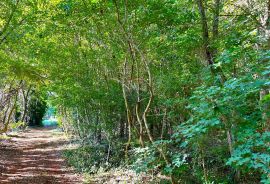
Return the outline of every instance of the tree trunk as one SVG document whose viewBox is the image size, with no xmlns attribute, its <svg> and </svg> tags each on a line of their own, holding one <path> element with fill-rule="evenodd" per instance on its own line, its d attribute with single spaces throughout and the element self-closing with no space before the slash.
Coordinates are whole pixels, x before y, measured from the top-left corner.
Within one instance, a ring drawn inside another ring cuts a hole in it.
<svg viewBox="0 0 270 184">
<path fill-rule="evenodd" d="M 27 113 L 28 109 L 28 98 L 31 90 L 31 86 L 30 86 L 27 91 L 26 94 L 22 88 L 23 98 L 23 107 L 24 105 L 23 113 L 21 118 L 21 122 L 25 122 L 25 117 Z"/>
<path fill-rule="evenodd" d="M 197 0 L 197 3 L 199 10 L 201 18 L 202 30 L 203 44 L 206 57 L 208 64 L 211 68 L 214 63 L 213 60 L 213 57 L 210 49 L 209 32 L 207 19 L 206 14 L 205 8 L 203 2 L 203 0 Z"/>
<path fill-rule="evenodd" d="M 128 160 L 128 151 L 130 147 L 131 141 L 131 132 L 132 120 L 132 116 L 129 104 L 128 103 L 127 95 L 126 90 L 125 82 L 126 74 L 126 68 L 127 60 L 126 58 L 124 64 L 123 69 L 124 81 L 122 81 L 122 88 L 123 96 L 125 104 L 126 110 L 127 120 L 128 128 L 127 126 L 128 132 L 127 130 L 128 136 L 128 140 L 126 144 L 125 153 L 125 157 L 127 162 Z"/>
</svg>

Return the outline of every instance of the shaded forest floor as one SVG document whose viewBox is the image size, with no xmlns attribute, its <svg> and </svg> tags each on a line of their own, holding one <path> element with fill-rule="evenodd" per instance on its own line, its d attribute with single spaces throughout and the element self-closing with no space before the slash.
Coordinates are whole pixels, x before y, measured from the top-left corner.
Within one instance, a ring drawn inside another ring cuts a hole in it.
<svg viewBox="0 0 270 184">
<path fill-rule="evenodd" d="M 58 132 L 54 129 L 34 128 L 36 129 L 30 129 L 17 135 L 11 135 L 9 139 L 1 140 L 0 138 L 0 184 L 55 184 L 59 183 L 70 184 L 77 184 L 82 183 L 82 177 L 79 175 L 74 173 L 74 171 L 67 166 L 64 160 L 61 156 L 61 151 L 64 149 L 67 142 L 62 133 Z"/>
</svg>

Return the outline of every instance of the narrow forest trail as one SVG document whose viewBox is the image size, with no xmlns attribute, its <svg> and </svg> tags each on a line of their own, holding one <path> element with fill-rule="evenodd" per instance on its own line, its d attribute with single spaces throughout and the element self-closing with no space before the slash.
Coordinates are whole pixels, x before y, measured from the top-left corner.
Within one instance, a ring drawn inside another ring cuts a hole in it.
<svg viewBox="0 0 270 184">
<path fill-rule="evenodd" d="M 38 128 L 40 129 L 30 129 L 22 133 L 17 136 L 13 136 L 10 140 L 0 141 L 0 184 L 56 184 L 60 183 L 69 184 L 80 184 L 82 180 L 80 176 L 74 173 L 74 171 L 66 166 L 65 160 L 61 156 L 61 151 L 64 149 L 67 142 L 64 138 L 63 134 L 51 129 Z"/>
</svg>

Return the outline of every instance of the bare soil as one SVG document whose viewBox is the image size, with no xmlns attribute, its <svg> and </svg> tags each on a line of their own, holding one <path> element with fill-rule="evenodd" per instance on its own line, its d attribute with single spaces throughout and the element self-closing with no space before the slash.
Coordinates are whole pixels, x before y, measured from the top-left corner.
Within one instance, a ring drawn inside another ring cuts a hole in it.
<svg viewBox="0 0 270 184">
<path fill-rule="evenodd" d="M 62 158 L 61 153 L 65 147 L 68 141 L 64 138 L 63 134 L 53 129 L 37 128 L 33 129 L 33 128 L 24 132 L 11 136 L 11 138 L 7 140 L 0 140 L 0 184 L 56 184 L 60 183 L 67 184 L 82 184 L 82 177 L 74 172 L 72 169 L 67 166 L 65 160 Z"/>
</svg>

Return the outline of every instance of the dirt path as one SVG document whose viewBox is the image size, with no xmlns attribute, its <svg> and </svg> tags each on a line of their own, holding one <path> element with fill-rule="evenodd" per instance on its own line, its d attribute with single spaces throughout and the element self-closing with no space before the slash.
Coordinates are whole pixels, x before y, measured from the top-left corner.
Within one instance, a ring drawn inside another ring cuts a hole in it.
<svg viewBox="0 0 270 184">
<path fill-rule="evenodd" d="M 82 180 L 80 176 L 74 173 L 71 169 L 66 166 L 65 162 L 61 156 L 61 150 L 63 150 L 65 145 L 67 142 L 60 133 L 52 129 L 29 129 L 27 132 L 21 133 L 17 136 L 12 137 L 10 140 L 0 141 L 0 184 L 56 184 L 60 183 L 67 184 L 81 184 Z"/>
</svg>

